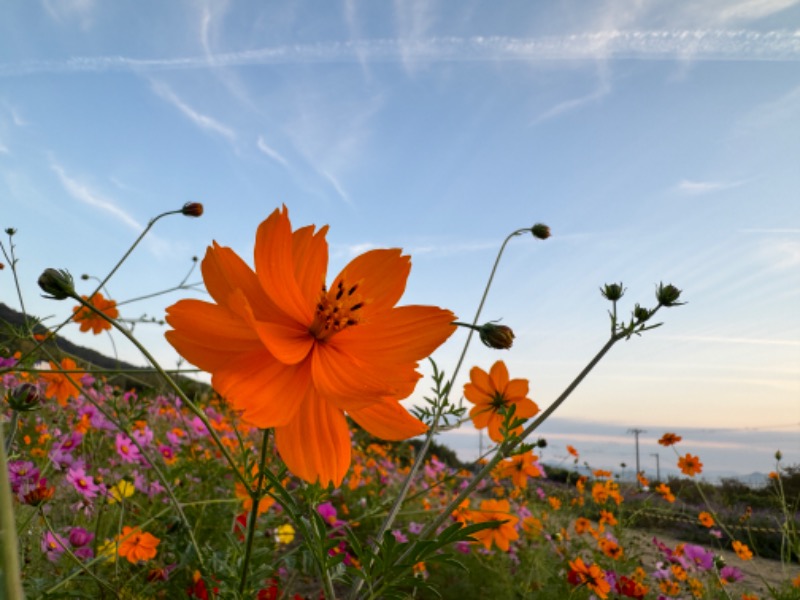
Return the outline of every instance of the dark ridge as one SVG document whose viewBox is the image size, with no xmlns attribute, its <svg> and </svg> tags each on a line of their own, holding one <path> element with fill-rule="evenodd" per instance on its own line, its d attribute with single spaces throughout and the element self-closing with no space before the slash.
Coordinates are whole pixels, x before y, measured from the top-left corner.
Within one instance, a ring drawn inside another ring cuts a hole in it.
<svg viewBox="0 0 800 600">
<path fill-rule="evenodd" d="M 146 388 L 166 389 L 164 381 L 148 367 L 141 367 L 106 356 L 92 349 L 80 346 L 56 334 L 44 345 L 51 353 L 57 355 L 69 355 L 88 366 L 111 371 L 141 371 L 141 374 L 133 373 L 108 374 L 109 382 L 125 388 L 134 388 L 140 390 Z M 27 329 L 26 323 L 30 324 L 34 333 L 46 334 L 49 330 L 40 323 L 38 318 L 25 315 L 0 302 L 0 352 L 12 354 L 17 351 L 26 352 L 34 349 L 34 342 L 18 335 Z M 208 393 L 210 389 L 209 385 L 178 375 L 172 375 L 188 394 Z"/>
</svg>

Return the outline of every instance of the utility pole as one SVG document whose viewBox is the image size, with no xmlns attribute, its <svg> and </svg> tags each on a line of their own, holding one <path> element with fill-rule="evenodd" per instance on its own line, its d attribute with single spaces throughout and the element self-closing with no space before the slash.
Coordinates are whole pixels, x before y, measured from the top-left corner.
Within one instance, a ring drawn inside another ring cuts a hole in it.
<svg viewBox="0 0 800 600">
<path fill-rule="evenodd" d="M 637 477 L 641 472 L 640 468 L 639 447 L 639 435 L 647 431 L 636 428 L 628 429 L 628 433 L 633 433 L 635 437 L 636 459 L 636 471 Z"/>
<path fill-rule="evenodd" d="M 651 456 L 654 456 L 656 460 L 657 471 L 657 475 L 656 480 L 660 482 L 661 482 L 660 471 L 660 457 L 658 453 L 651 453 Z"/>
</svg>

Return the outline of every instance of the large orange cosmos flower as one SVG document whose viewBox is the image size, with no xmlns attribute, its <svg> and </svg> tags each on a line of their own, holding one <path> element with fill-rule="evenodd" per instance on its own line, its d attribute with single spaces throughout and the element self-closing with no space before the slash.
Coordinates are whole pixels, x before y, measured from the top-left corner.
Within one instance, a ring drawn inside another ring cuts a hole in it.
<svg viewBox="0 0 800 600">
<path fill-rule="evenodd" d="M 431 353 L 453 333 L 455 316 L 449 311 L 429 306 L 395 306 L 404 291 L 411 260 L 398 249 L 372 250 L 353 259 L 334 280 L 330 288 L 325 286 L 328 255 L 325 226 L 316 232 L 312 225 L 293 231 L 285 208 L 273 212 L 258 228 L 254 254 L 255 273 L 231 249 L 214 244 L 208 250 L 201 266 L 205 285 L 215 303 L 184 299 L 167 309 L 167 322 L 174 328 L 165 335 L 178 352 L 190 362 L 212 374 L 212 384 L 250 423 L 263 428 L 274 428 L 277 448 L 288 469 L 306 481 L 340 484 L 350 464 L 351 445 L 345 412 L 372 435 L 387 440 L 402 440 L 424 432 L 426 427 L 398 403 L 411 394 L 420 376 L 417 362 Z"/>
<path fill-rule="evenodd" d="M 102 331 L 112 329 L 112 325 L 107 321 L 86 306 L 80 305 L 73 308 L 73 315 L 72 320 L 80 324 L 80 331 L 87 332 L 91 329 L 92 333 L 98 336 Z M 96 292 L 90 300 L 87 296 L 82 296 L 82 298 L 93 305 L 96 309 L 112 319 L 115 319 L 120 315 L 114 300 L 104 298 L 102 294 Z"/>
<path fill-rule="evenodd" d="M 471 382 L 464 385 L 464 395 L 466 399 L 476 405 L 470 410 L 470 415 L 476 428 L 481 429 L 488 426 L 489 437 L 498 444 L 504 440 L 501 429 L 505 417 L 500 413 L 501 409 L 508 407 L 512 404 L 516 406 L 515 417 L 525 419 L 534 416 L 539 410 L 538 406 L 527 397 L 529 386 L 528 381 L 524 379 L 516 379 L 510 380 L 507 368 L 503 361 L 498 361 L 491 367 L 489 374 L 477 367 L 473 367 L 470 372 Z"/>
</svg>

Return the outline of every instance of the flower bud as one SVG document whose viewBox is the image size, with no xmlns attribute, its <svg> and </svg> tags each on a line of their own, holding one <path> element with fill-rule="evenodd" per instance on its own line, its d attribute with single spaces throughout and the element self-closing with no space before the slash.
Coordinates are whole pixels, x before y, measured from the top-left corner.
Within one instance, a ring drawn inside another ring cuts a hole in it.
<svg viewBox="0 0 800 600">
<path fill-rule="evenodd" d="M 193 202 L 187 202 L 182 206 L 181 213 L 186 216 L 197 217 L 202 216 L 203 212 L 203 206 L 201 203 Z"/>
<path fill-rule="evenodd" d="M 624 295 L 625 289 L 622 285 L 622 283 L 614 283 L 610 284 L 605 284 L 603 288 L 601 288 L 601 293 L 604 297 L 610 301 L 618 301 Z"/>
<path fill-rule="evenodd" d="M 635 319 L 638 323 L 642 323 L 648 320 L 651 316 L 651 312 L 650 310 L 640 306 L 637 304 L 634 309 L 633 314 Z"/>
<path fill-rule="evenodd" d="M 546 225 L 538 223 L 531 228 L 531 232 L 534 237 L 541 240 L 544 240 L 551 237 L 551 233 L 550 228 Z"/>
<path fill-rule="evenodd" d="M 13 410 L 20 412 L 26 412 L 36 410 L 42 402 L 42 395 L 37 387 L 30 383 L 21 383 L 7 393 L 6 398 L 9 405 Z"/>
<path fill-rule="evenodd" d="M 670 284 L 665 286 L 661 282 L 656 291 L 656 297 L 660 305 L 668 307 L 684 304 L 677 302 L 680 297 L 681 290 Z"/>
<path fill-rule="evenodd" d="M 782 460 L 782 454 L 780 450 L 779 450 L 775 452 L 775 460 L 779 462 Z"/>
<path fill-rule="evenodd" d="M 50 296 L 43 296 L 51 299 L 62 300 L 70 297 L 75 294 L 73 278 L 68 271 L 48 268 L 40 276 L 38 280 L 38 286 Z"/>
<path fill-rule="evenodd" d="M 545 438 L 540 438 L 537 439 L 537 441 L 534 447 L 542 448 L 546 448 L 547 446 L 547 442 Z"/>
<path fill-rule="evenodd" d="M 14 228 L 6 228 L 4 232 L 10 236 L 13 236 L 18 231 Z"/>
<path fill-rule="evenodd" d="M 513 332 L 509 327 L 492 323 L 486 323 L 479 328 L 479 336 L 483 344 L 490 348 L 499 349 L 511 349 L 515 336 Z"/>
</svg>

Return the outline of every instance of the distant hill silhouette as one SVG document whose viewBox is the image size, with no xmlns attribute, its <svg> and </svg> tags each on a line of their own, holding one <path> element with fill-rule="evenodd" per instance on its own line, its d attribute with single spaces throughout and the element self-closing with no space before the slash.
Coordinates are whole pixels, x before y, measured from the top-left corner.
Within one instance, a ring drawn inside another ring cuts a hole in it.
<svg viewBox="0 0 800 600">
<path fill-rule="evenodd" d="M 120 387 L 140 389 L 144 387 L 164 388 L 165 384 L 158 374 L 152 373 L 152 369 L 138 366 L 106 356 L 92 349 L 77 345 L 61 336 L 55 334 L 44 346 L 56 355 L 65 354 L 76 358 L 83 364 L 105 370 L 141 371 L 141 373 L 122 373 L 108 376 L 109 380 Z M 5 348 L 12 353 L 18 350 L 24 353 L 34 348 L 34 341 L 19 338 L 14 332 L 26 328 L 26 316 L 0 302 L 0 349 Z M 179 375 L 174 377 L 186 392 L 192 394 L 210 391 L 209 385 Z M 33 323 L 32 329 L 35 333 L 46 334 L 49 330 L 38 322 L 38 318 L 27 316 L 27 323 Z"/>
</svg>

